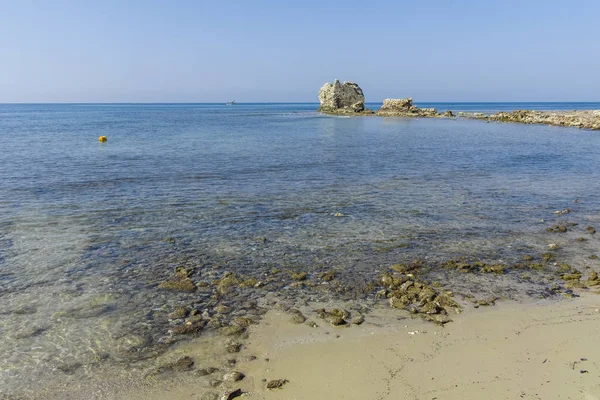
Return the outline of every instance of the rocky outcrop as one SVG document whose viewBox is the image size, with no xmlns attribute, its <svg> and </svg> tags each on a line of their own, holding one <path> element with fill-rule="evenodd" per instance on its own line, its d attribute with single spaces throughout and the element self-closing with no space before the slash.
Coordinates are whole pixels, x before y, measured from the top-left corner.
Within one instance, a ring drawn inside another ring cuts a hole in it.
<svg viewBox="0 0 600 400">
<path fill-rule="evenodd" d="M 600 130 L 600 110 L 562 111 L 548 112 L 550 111 L 522 110 L 517 110 L 512 112 L 499 112 L 495 114 L 488 115 L 481 113 L 459 113 L 459 115 L 466 118 L 500 122 L 510 122 L 528 124 L 542 124 L 560 126 L 575 127 L 589 129 Z"/>
<path fill-rule="evenodd" d="M 341 83 L 336 79 L 333 84 L 328 82 L 320 89 L 319 94 L 320 107 L 319 110 L 321 112 L 337 114 L 352 114 L 370 112 L 370 110 L 365 110 L 365 98 L 362 90 L 355 82 L 347 82 Z"/>
<path fill-rule="evenodd" d="M 375 113 L 380 116 L 414 117 L 429 117 L 452 116 L 450 115 L 443 115 L 438 113 L 436 109 L 432 108 L 419 108 L 413 105 L 412 98 L 405 98 L 401 99 L 385 99 L 381 108 Z"/>
</svg>

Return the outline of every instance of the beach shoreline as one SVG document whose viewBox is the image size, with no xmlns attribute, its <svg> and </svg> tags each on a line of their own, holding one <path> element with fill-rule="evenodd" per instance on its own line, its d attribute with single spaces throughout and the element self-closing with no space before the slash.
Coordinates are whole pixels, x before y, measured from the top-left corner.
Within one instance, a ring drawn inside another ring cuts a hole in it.
<svg viewBox="0 0 600 400">
<path fill-rule="evenodd" d="M 527 303 L 505 302 L 493 307 L 467 310 L 452 323 L 442 327 L 397 313 L 393 319 L 391 309 L 379 309 L 368 315 L 364 324 L 347 328 L 333 327 L 323 324 L 316 328 L 291 323 L 288 313 L 271 310 L 260 323 L 251 328 L 247 345 L 240 354 L 247 358 L 235 367 L 246 376 L 242 381 L 224 384 L 225 389 L 213 390 L 204 388 L 198 383 L 124 394 L 123 399 L 214 398 L 221 398 L 224 392 L 239 389 L 245 394 L 239 398 L 260 399 L 398 399 L 455 399 L 476 398 L 507 399 L 522 398 L 529 399 L 565 398 L 600 399 L 600 338 L 597 334 L 600 324 L 600 296 L 588 294 L 579 298 L 556 302 L 546 300 Z M 266 389 L 264 382 L 277 379 L 290 381 L 276 389 Z"/>
</svg>

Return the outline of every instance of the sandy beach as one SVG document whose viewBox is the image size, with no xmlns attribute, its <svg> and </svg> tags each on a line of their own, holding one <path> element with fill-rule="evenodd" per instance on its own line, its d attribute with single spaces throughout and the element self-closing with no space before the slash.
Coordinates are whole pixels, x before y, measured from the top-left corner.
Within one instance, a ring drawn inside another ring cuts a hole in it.
<svg viewBox="0 0 600 400">
<path fill-rule="evenodd" d="M 240 354 L 240 360 L 254 354 L 256 360 L 239 362 L 235 369 L 247 375 L 244 379 L 228 386 L 232 389 L 240 388 L 245 393 L 239 398 L 260 399 L 374 399 L 440 399 L 600 399 L 600 297 L 590 294 L 584 297 L 557 302 L 539 302 L 526 304 L 502 303 L 494 307 L 467 310 L 452 323 L 442 327 L 389 310 L 379 310 L 372 313 L 361 326 L 338 328 L 323 324 L 316 328 L 291 323 L 289 314 L 277 311 L 269 312 L 264 320 L 252 329 L 247 346 Z M 171 399 L 202 399 L 224 393 L 222 389 L 213 391 L 193 384 L 163 391 L 137 392 L 138 398 Z M 289 381 L 280 389 L 267 390 L 264 380 L 285 379 Z M 124 394 L 124 398 L 133 398 L 131 394 Z M 395 313 L 394 323 L 389 322 Z"/>
</svg>

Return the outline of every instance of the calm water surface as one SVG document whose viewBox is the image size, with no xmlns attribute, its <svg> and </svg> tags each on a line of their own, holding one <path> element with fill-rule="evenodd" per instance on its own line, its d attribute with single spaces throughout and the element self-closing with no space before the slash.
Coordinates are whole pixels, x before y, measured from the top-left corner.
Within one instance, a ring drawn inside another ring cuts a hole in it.
<svg viewBox="0 0 600 400">
<path fill-rule="evenodd" d="M 51 382 L 75 383 L 106 365 L 131 365 L 125 350 L 164 338 L 165 314 L 192 297 L 200 307 L 209 295 L 171 295 L 155 288 L 179 263 L 191 261 L 212 268 L 259 275 L 275 267 L 301 269 L 310 273 L 335 268 L 348 285 L 361 285 L 373 279 L 385 265 L 416 259 L 435 261 L 464 256 L 494 262 L 516 262 L 524 253 L 539 254 L 552 242 L 561 244 L 560 260 L 598 269 L 598 263 L 588 258 L 599 247 L 594 235 L 586 242 L 576 242 L 588 225 L 600 225 L 600 133 L 568 128 L 486 123 L 481 121 L 363 117 L 344 118 L 318 115 L 314 104 L 198 105 L 0 105 L 0 336 L 0 393 L 34 396 Z M 432 275 L 465 292 L 485 291 L 516 299 L 543 294 L 546 286 L 509 275 L 491 281 L 431 271 Z M 599 103 L 430 103 L 417 105 L 453 110 L 491 112 L 516 109 L 600 109 Z M 580 224 L 565 235 L 553 236 L 544 230 L 549 224 L 573 221 Z M 571 214 L 557 216 L 553 211 L 572 208 Z M 108 143 L 98 143 L 100 134 L 108 136 Z"/>
</svg>

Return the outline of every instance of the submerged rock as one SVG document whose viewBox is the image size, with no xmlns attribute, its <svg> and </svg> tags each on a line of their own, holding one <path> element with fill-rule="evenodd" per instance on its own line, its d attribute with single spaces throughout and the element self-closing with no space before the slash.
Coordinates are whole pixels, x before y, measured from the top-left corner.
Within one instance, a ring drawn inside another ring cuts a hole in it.
<svg viewBox="0 0 600 400">
<path fill-rule="evenodd" d="M 365 98 L 362 90 L 355 82 L 347 82 L 341 83 L 336 79 L 333 84 L 327 83 L 319 90 L 320 112 L 339 114 L 352 114 L 365 112 Z"/>
<path fill-rule="evenodd" d="M 548 232 L 559 233 L 566 233 L 568 230 L 569 229 L 565 226 L 553 225 L 555 226 L 549 227 L 546 229 Z"/>
<path fill-rule="evenodd" d="M 175 335 L 187 335 L 194 334 L 198 333 L 202 331 L 206 325 L 206 321 L 201 320 L 194 322 L 189 321 L 181 325 L 173 326 L 175 327 L 170 328 L 171 333 Z"/>
<path fill-rule="evenodd" d="M 302 281 L 306 280 L 308 275 L 307 272 L 302 271 L 302 272 L 291 271 L 290 274 L 291 278 L 295 281 Z"/>
<path fill-rule="evenodd" d="M 175 279 L 167 280 L 158 285 L 159 288 L 177 291 L 183 291 L 192 292 L 196 291 L 197 287 L 196 286 L 191 279 L 187 278 L 181 279 L 177 278 Z"/>
<path fill-rule="evenodd" d="M 157 369 L 157 373 L 174 372 L 181 372 L 186 371 L 192 369 L 194 363 L 193 359 L 187 356 L 184 356 L 173 362 L 168 363 L 161 366 Z"/>
<path fill-rule="evenodd" d="M 212 367 L 205 367 L 207 368 L 202 368 L 197 371 L 196 374 L 198 376 L 205 376 L 210 375 L 214 373 L 219 371 L 218 368 Z"/>
<path fill-rule="evenodd" d="M 182 307 L 177 307 L 174 311 L 169 314 L 169 318 L 174 319 L 179 319 L 184 318 L 188 316 L 189 312 L 188 308 L 186 307 L 180 306 Z"/>
<path fill-rule="evenodd" d="M 72 374 L 78 369 L 82 366 L 82 364 L 78 362 L 74 362 L 76 363 L 68 363 L 62 364 L 57 367 L 59 370 L 66 374 Z"/>
</svg>

